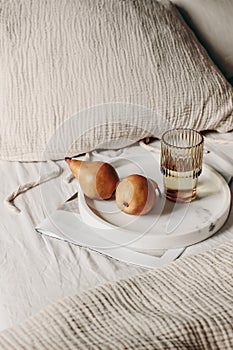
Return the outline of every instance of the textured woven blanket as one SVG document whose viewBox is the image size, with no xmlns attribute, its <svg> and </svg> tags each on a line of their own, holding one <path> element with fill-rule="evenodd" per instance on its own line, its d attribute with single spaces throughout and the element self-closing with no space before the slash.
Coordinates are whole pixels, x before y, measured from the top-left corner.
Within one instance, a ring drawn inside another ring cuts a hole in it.
<svg viewBox="0 0 233 350">
<path fill-rule="evenodd" d="M 0 333 L 0 350 L 27 350 L 38 349 L 42 350 L 91 349 L 180 349 L 206 349 L 210 350 L 221 349 L 233 349 L 233 241 L 213 250 L 199 255 L 183 258 L 161 269 L 147 272 L 129 279 L 107 284 L 100 287 L 74 296 L 68 297 L 53 305 L 20 325 Z"/>
</svg>

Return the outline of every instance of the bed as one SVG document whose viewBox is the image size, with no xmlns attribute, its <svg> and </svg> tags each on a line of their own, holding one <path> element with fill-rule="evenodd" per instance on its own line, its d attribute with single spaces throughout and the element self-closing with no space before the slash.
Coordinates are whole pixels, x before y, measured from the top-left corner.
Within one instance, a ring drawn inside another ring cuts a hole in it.
<svg viewBox="0 0 233 350">
<path fill-rule="evenodd" d="M 221 230 L 211 238 L 193 246 L 187 247 L 181 258 L 176 262 L 156 271 L 149 272 L 145 269 L 123 263 L 86 249 L 35 233 L 34 226 L 46 215 L 41 204 L 41 185 L 36 187 L 17 197 L 15 204 L 22 211 L 19 215 L 2 204 L 10 188 L 14 190 L 19 182 L 24 182 L 35 178 L 41 163 L 22 163 L 1 161 L 2 172 L 1 209 L 3 215 L 1 221 L 1 322 L 0 344 L 2 349 L 53 349 L 61 349 L 112 348 L 121 349 L 137 347 L 141 344 L 142 348 L 153 346 L 159 349 L 190 348 L 204 349 L 231 348 L 232 334 L 232 302 L 231 298 L 233 222 L 233 214 L 232 209 L 227 221 Z M 51 212 L 77 189 L 75 182 L 68 184 L 65 180 L 67 176 L 67 168 L 64 161 L 56 162 L 65 171 L 51 182 L 56 189 L 57 195 L 52 202 Z M 231 143 L 220 148 L 230 158 Z M 132 315 L 136 315 L 133 324 L 130 320 L 126 328 L 123 319 L 131 320 Z M 54 163 L 48 165 L 48 170 L 54 167 Z M 166 323 L 161 326 L 161 320 Z M 150 329 L 150 323 L 154 330 Z"/>
<path fill-rule="evenodd" d="M 1 306 L 1 330 L 11 326 L 24 320 L 49 304 L 62 297 L 95 287 L 108 281 L 112 281 L 135 275 L 146 270 L 108 258 L 100 254 L 51 238 L 38 234 L 34 228 L 50 213 L 76 192 L 77 188 L 76 180 L 69 183 L 66 180 L 69 170 L 65 161 L 49 162 L 46 167 L 49 173 L 59 166 L 64 170 L 61 174 L 48 182 L 35 187 L 20 195 L 13 202 L 21 212 L 17 214 L 4 204 L 5 198 L 21 184 L 37 179 L 41 164 L 40 162 L 11 162 L 1 161 L 1 248 Z M 232 217 L 232 212 L 228 220 L 222 229 L 210 239 L 187 248 L 182 256 L 204 252 L 233 238 Z M 233 137 L 232 133 L 220 136 L 229 143 L 221 145 L 221 149 L 228 158 L 233 159 L 231 154 Z M 215 167 L 225 168 L 225 176 L 229 178 L 231 168 L 215 155 L 209 160 L 213 167 L 215 157 Z M 53 195 L 53 200 L 49 200 L 46 206 L 43 202 L 43 193 L 45 186 L 54 186 Z M 218 143 L 214 145 L 219 147 Z"/>
<path fill-rule="evenodd" d="M 99 332 L 105 319 L 105 307 L 99 314 L 98 329 L 93 328 L 94 339 L 85 340 L 88 332 L 84 333 L 83 344 L 80 329 L 89 327 L 87 311 L 91 300 L 97 300 L 105 287 L 95 288 L 108 282 L 106 294 L 112 288 L 122 288 L 129 282 L 129 287 L 125 289 L 130 301 L 132 288 L 131 283 L 135 285 L 145 278 L 145 286 L 156 271 L 148 272 L 144 269 L 112 259 L 93 251 L 38 234 L 33 228 L 77 191 L 76 181 L 66 182 L 70 171 L 63 159 L 66 155 L 80 154 L 98 148 L 110 148 L 103 153 L 110 156 L 118 149 L 149 135 L 160 137 L 164 130 L 182 125 L 200 130 L 216 130 L 206 134 L 210 152 L 206 162 L 217 169 L 229 181 L 232 192 L 232 178 L 233 112 L 233 102 L 232 87 L 209 57 L 194 35 L 184 30 L 185 25 L 179 14 L 173 17 L 174 6 L 165 1 L 159 12 L 149 15 L 147 5 L 139 11 L 127 8 L 136 20 L 141 10 L 151 24 L 154 16 L 164 23 L 156 28 L 168 45 L 174 45 L 177 51 L 176 41 L 181 37 L 186 42 L 177 54 L 171 53 L 175 63 L 170 70 L 160 64 L 167 59 L 158 50 L 156 58 L 158 75 L 154 75 L 153 62 L 142 61 L 142 57 L 148 57 L 148 51 L 142 51 L 135 62 L 125 65 L 123 48 L 120 63 L 126 67 L 128 80 L 122 75 L 116 61 L 102 77 L 100 73 L 109 58 L 107 49 L 99 72 L 95 73 L 95 63 L 89 70 L 81 59 L 82 69 L 80 81 L 69 85 L 70 74 L 74 71 L 74 59 L 79 54 L 71 50 L 71 41 L 66 49 L 71 51 L 71 68 L 67 75 L 61 63 L 66 51 L 54 63 L 61 74 L 62 80 L 45 64 L 45 71 L 35 63 L 32 70 L 27 71 L 31 75 L 27 83 L 23 80 L 21 60 L 30 62 L 34 56 L 34 50 L 40 50 L 40 39 L 35 38 L 38 47 L 30 47 L 28 57 L 20 56 L 18 51 L 11 56 L 12 42 L 17 46 L 20 42 L 14 34 L 4 37 L 1 42 L 8 59 L 1 53 L 2 66 L 1 73 L 3 84 L 0 93 L 3 125 L 0 137 L 1 154 L 0 225 L 0 274 L 1 278 L 0 299 L 0 342 L 2 349 L 52 349 L 57 334 L 63 334 L 65 338 L 59 340 L 56 349 L 93 348 L 113 348 L 115 342 L 119 341 L 119 349 L 132 348 L 133 328 L 125 336 L 125 343 L 120 344 L 120 338 L 114 337 L 112 342 L 106 342 L 108 331 L 101 339 Z M 184 275 L 186 256 L 191 273 L 196 273 L 199 269 L 211 269 L 211 281 L 214 281 L 214 270 L 218 279 L 229 259 L 232 249 L 233 231 L 233 214 L 232 208 L 228 220 L 219 232 L 209 239 L 185 249 L 180 259 L 164 270 L 164 276 L 177 270 Z M 58 7 L 52 2 L 38 5 L 33 1 L 34 10 L 43 14 L 46 8 L 56 13 L 55 25 L 59 25 L 59 14 L 64 13 L 64 23 L 69 23 L 72 35 L 77 34 L 73 16 L 69 21 L 74 4 L 59 1 Z M 78 109 L 83 111 L 82 137 L 77 138 L 77 125 L 71 122 L 72 129 L 67 140 L 60 126 L 67 125 L 63 115 L 72 116 Z M 168 326 L 167 333 L 159 332 L 158 337 L 158 349 L 181 348 L 179 339 L 185 331 L 185 324 L 174 342 L 169 343 L 168 334 L 172 332 L 172 326 Z M 212 334 L 211 328 L 205 328 L 210 337 L 206 343 L 196 339 L 197 348 L 209 348 L 226 340 L 224 349 L 230 348 L 232 341 L 228 330 L 214 342 L 209 344 Z M 29 182 L 33 182 L 35 186 L 19 195 L 14 201 L 15 209 L 5 201 L 10 194 Z M 3 7 L 3 14 L 9 16 L 9 28 L 14 24 L 19 10 L 18 5 L 9 2 L 8 7 Z M 75 99 L 76 92 L 91 86 L 93 71 L 96 75 L 92 92 L 94 97 L 85 99 L 80 92 L 78 106 Z M 49 173 L 57 174 L 52 178 L 36 186 L 42 163 Z M 135 337 L 135 348 L 155 348 L 148 333 L 148 338 L 141 341 Z M 178 75 L 173 71 L 182 67 L 182 60 L 188 58 L 190 66 L 181 73 L 182 84 L 176 84 Z M 105 89 L 99 93 L 99 87 L 109 75 L 114 81 L 112 90 Z M 53 200 L 44 204 L 43 193 L 49 185 L 53 187 Z M 114 316 L 120 321 L 126 317 L 132 317 L 132 305 L 126 311 Z M 198 63 L 190 61 L 189 55 L 197 44 Z M 143 68 L 149 71 L 143 82 L 135 83 Z M 31 319 L 41 310 L 67 296 L 71 296 Z M 215 322 L 225 321 L 224 328 L 232 321 L 232 313 L 228 310 L 227 317 Z M 25 22 L 28 5 L 25 1 L 20 24 Z M 192 335 L 186 328 L 187 336 L 182 348 L 187 348 Z M 162 276 L 161 281 L 151 285 L 151 291 L 163 287 Z M 161 296 L 156 305 L 167 312 Z M 51 323 L 51 332 L 44 336 L 47 330 L 39 327 Z M 41 85 L 49 88 L 39 97 L 38 90 Z M 87 59 L 94 59 L 90 53 L 82 46 Z M 121 85 L 117 86 L 115 74 L 120 74 Z M 130 73 L 138 63 L 139 69 L 135 75 Z M 148 295 L 142 292 L 138 298 L 148 299 Z M 114 11 L 124 13 L 124 8 L 115 7 Z M 82 72 L 87 73 L 86 87 L 82 88 L 85 76 Z M 28 319 L 21 328 L 14 326 Z M 230 68 L 228 64 L 226 76 L 230 79 Z M 170 295 L 167 300 L 168 304 L 175 301 Z M 214 260 L 219 254 L 222 265 Z M 61 84 L 56 96 L 55 90 L 56 84 Z M 74 332 L 68 333 L 72 328 L 72 316 L 74 321 Z M 108 108 L 108 101 L 118 102 Z M 33 18 L 33 26 L 37 24 L 38 17 Z M 135 39 L 133 50 L 139 50 Z M 120 109 L 121 103 L 126 103 L 127 108 Z M 82 324 L 78 324 L 83 314 L 85 319 Z M 83 1 L 81 11 L 87 11 Z M 169 56 L 166 64 L 170 67 L 171 61 Z M 113 316 L 109 326 L 115 325 Z M 85 26 L 90 20 L 85 15 Z M 97 109 L 86 109 L 97 104 Z M 53 32 L 49 40 L 57 37 Z M 26 35 L 25 46 L 30 43 Z M 20 69 L 13 68 L 16 61 Z M 187 85 L 191 93 L 185 94 Z M 225 293 L 232 293 L 229 286 Z M 151 321 L 158 328 L 157 320 Z M 146 36 L 145 50 L 149 42 Z M 199 316 L 206 319 L 208 313 Z M 56 315 L 62 318 L 56 323 Z M 133 105 L 134 109 L 128 109 L 129 104 Z M 201 322 L 195 330 L 201 329 Z M 16 84 L 10 85 L 12 78 Z M 202 294 L 202 286 L 197 290 Z M 195 338 L 191 343 L 194 349 Z M 209 264 L 208 259 L 217 266 Z M 107 17 L 103 14 L 104 24 Z M 98 11 L 104 10 L 98 5 Z M 141 26 L 145 26 L 145 17 Z M 122 120 L 122 111 L 126 112 Z M 137 335 L 143 330 L 137 329 Z M 127 86 L 122 91 L 122 84 Z M 224 284 L 229 279 L 225 276 Z M 92 129 L 88 136 L 86 131 Z M 49 146 L 44 150 L 43 144 Z M 170 83 L 170 91 L 166 93 Z M 182 8 L 182 2 L 177 2 Z M 107 15 L 112 12 L 112 6 Z M 154 112 L 155 104 L 158 109 Z"/>
</svg>

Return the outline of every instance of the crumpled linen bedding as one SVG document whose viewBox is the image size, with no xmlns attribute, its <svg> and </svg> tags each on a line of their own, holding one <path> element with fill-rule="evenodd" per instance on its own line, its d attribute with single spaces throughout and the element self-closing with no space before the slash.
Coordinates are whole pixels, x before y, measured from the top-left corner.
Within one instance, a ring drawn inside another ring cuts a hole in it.
<svg viewBox="0 0 233 350">
<path fill-rule="evenodd" d="M 35 232 L 34 227 L 74 193 L 78 189 L 75 181 L 68 184 L 65 180 L 70 171 L 64 161 L 59 161 L 55 163 L 43 163 L 43 165 L 49 173 L 59 166 L 64 170 L 58 177 L 28 191 L 16 198 L 15 203 L 21 210 L 21 214 L 16 214 L 8 209 L 3 203 L 5 198 L 20 185 L 38 178 L 42 163 L 33 162 L 25 163 L 0 161 L 0 178 L 1 182 L 0 191 L 0 277 L 0 331 L 24 320 L 49 304 L 65 296 L 75 294 L 100 285 L 109 281 L 114 281 L 133 276 L 146 270 L 108 258 L 95 252 L 54 239 L 42 236 Z M 209 239 L 186 249 L 183 256 L 205 251 L 233 238 L 233 212 L 231 211 L 228 221 L 218 233 Z M 232 156 L 232 145 L 225 145 L 228 150 L 228 155 Z M 110 151 L 107 155 L 112 156 Z"/>
<path fill-rule="evenodd" d="M 0 346 L 2 350 L 40 350 L 109 349 L 121 350 L 130 349 L 180 349 L 198 349 L 202 350 L 233 349 L 233 240 L 223 246 L 205 253 L 180 259 L 160 269 L 141 274 L 119 282 L 111 283 L 102 286 L 64 299 L 18 326 L 2 332 L 0 336 Z"/>
<path fill-rule="evenodd" d="M 97 253 L 51 238 L 45 237 L 37 233 L 34 228 L 40 221 L 78 190 L 75 181 L 69 184 L 64 181 L 69 172 L 65 162 L 56 162 L 65 170 L 60 176 L 28 191 L 16 198 L 15 203 L 20 210 L 21 214 L 16 214 L 4 205 L 4 199 L 21 184 L 37 179 L 40 172 L 41 163 L 25 163 L 0 161 L 0 178 L 1 182 L 0 191 L 0 321 L 0 330 L 9 327 L 31 315 L 45 306 L 63 296 L 69 295 L 98 285 L 107 281 L 126 277 L 144 270 L 105 257 Z M 49 173 L 54 170 L 55 164 L 44 164 Z M 50 200 L 44 197 L 48 189 L 52 196 Z"/>
</svg>

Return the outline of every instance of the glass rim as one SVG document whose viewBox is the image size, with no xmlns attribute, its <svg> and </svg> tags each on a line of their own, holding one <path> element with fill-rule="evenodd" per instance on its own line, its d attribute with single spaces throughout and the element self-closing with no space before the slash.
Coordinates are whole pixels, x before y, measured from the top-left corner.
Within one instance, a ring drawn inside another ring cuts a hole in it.
<svg viewBox="0 0 233 350">
<path fill-rule="evenodd" d="M 170 147 L 176 148 L 179 149 L 189 149 L 200 146 L 204 142 L 204 138 L 202 134 L 198 131 L 190 128 L 173 128 L 175 129 L 170 129 L 168 130 L 162 135 L 161 140 L 164 144 Z M 197 134 L 201 137 L 201 140 L 195 144 L 191 146 L 176 146 L 171 144 L 165 140 L 164 141 L 164 137 L 169 133 L 174 131 L 191 131 Z"/>
</svg>

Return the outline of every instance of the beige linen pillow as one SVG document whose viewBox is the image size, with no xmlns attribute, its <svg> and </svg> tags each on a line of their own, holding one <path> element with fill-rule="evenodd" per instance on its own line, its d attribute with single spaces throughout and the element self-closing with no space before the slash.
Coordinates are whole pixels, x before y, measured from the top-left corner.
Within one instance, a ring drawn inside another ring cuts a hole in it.
<svg viewBox="0 0 233 350">
<path fill-rule="evenodd" d="M 233 0 L 197 0 L 193 1 L 187 0 L 172 0 L 172 2 L 176 4 L 187 22 L 195 32 L 201 42 L 207 50 L 211 57 L 226 76 L 229 79 L 233 77 Z"/>
<path fill-rule="evenodd" d="M 175 6 L 167 1 L 158 2 L 153 0 L 30 0 L 1 2 L 0 27 L 0 113 L 1 118 L 0 141 L 0 158 L 11 160 L 26 160 L 57 159 L 69 154 L 77 154 L 100 147 L 119 147 L 148 135 L 160 136 L 167 129 L 181 126 L 203 130 L 212 129 L 223 132 L 233 129 L 233 98 L 232 89 L 215 66 L 192 32 L 186 25 Z"/>
</svg>

